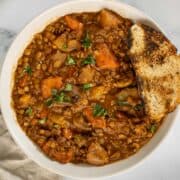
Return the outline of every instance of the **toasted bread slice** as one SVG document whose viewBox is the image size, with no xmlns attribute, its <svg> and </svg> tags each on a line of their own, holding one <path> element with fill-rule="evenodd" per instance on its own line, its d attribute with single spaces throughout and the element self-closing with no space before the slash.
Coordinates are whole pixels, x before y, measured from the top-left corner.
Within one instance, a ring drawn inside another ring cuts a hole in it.
<svg viewBox="0 0 180 180">
<path fill-rule="evenodd" d="M 176 54 L 176 50 L 175 46 L 171 44 L 169 40 L 161 33 L 145 25 L 136 24 L 131 27 L 131 46 L 129 52 L 134 70 L 135 71 L 138 83 L 138 87 L 145 104 L 145 111 L 148 116 L 152 119 L 156 121 L 160 121 L 167 113 L 173 111 L 180 101 L 180 56 Z"/>
</svg>

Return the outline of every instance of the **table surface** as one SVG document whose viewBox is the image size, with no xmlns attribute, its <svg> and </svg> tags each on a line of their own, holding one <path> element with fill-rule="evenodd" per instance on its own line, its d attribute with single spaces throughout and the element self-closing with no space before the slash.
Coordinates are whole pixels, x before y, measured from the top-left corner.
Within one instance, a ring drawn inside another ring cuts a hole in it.
<svg viewBox="0 0 180 180">
<path fill-rule="evenodd" d="M 127 173 L 117 176 L 108 179 L 116 180 L 120 179 L 125 180 L 165 180 L 180 180 L 180 139 L 180 121 L 176 121 L 173 127 L 167 137 L 165 141 L 152 153 L 148 159 L 144 161 L 141 165 L 131 170 Z M 1 67 L 4 57 L 9 46 L 16 34 L 20 32 L 25 25 L 34 17 L 40 13 L 44 10 L 66 0 L 0 0 L 0 67 Z M 121 2 L 127 3 L 136 7 L 145 12 L 157 21 L 158 24 L 163 28 L 167 35 L 170 40 L 175 44 L 178 49 L 180 49 L 180 23 L 179 19 L 180 15 L 180 0 L 125 0 Z"/>
</svg>

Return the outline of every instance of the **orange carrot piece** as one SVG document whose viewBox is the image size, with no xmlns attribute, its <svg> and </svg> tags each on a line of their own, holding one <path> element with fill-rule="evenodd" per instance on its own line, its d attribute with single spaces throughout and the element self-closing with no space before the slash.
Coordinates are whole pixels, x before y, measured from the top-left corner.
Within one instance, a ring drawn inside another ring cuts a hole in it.
<svg viewBox="0 0 180 180">
<path fill-rule="evenodd" d="M 47 117 L 48 115 L 48 110 L 44 108 L 40 113 L 40 118 L 42 118 L 42 119 Z"/>
<path fill-rule="evenodd" d="M 65 16 L 65 20 L 66 20 L 68 26 L 73 30 L 78 30 L 82 29 L 83 25 L 82 23 L 75 19 L 70 16 Z"/>
<path fill-rule="evenodd" d="M 96 51 L 95 52 L 96 63 L 99 68 L 104 69 L 114 69 L 119 67 L 119 64 L 116 58 L 112 52 L 110 50 L 106 44 L 102 44 L 98 47 L 100 48 Z"/>
<path fill-rule="evenodd" d="M 100 117 L 94 117 L 93 114 L 92 108 L 85 108 L 83 111 L 84 116 L 86 117 L 88 121 L 92 124 L 92 127 L 97 128 L 105 128 L 106 126 L 106 122 L 104 118 Z"/>
<path fill-rule="evenodd" d="M 51 96 L 51 92 L 53 88 L 55 89 L 59 89 L 61 88 L 63 84 L 62 82 L 62 78 L 57 76 L 58 77 L 50 77 L 46 79 L 43 80 L 41 86 L 42 96 L 45 98 L 47 98 Z"/>
<path fill-rule="evenodd" d="M 73 158 L 74 154 L 73 150 L 69 149 L 68 151 L 60 152 L 55 152 L 57 151 L 53 152 L 53 157 L 58 161 L 62 163 L 66 163 L 70 162 Z"/>
</svg>

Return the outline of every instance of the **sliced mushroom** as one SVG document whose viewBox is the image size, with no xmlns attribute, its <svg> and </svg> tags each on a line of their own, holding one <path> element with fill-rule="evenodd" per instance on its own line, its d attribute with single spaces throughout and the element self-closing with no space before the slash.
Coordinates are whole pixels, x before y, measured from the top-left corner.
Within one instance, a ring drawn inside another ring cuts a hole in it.
<svg viewBox="0 0 180 180">
<path fill-rule="evenodd" d="M 89 125 L 85 120 L 82 115 L 79 114 L 73 118 L 73 125 L 75 126 L 76 130 L 81 131 L 91 131 L 91 127 Z"/>
<path fill-rule="evenodd" d="M 62 66 L 66 59 L 67 55 L 66 54 L 59 51 L 56 52 L 56 53 L 51 56 L 51 61 L 52 59 L 54 68 L 60 68 Z"/>
<path fill-rule="evenodd" d="M 64 128 L 69 127 L 69 122 L 64 118 L 65 117 L 59 114 L 51 113 L 50 113 L 48 117 L 48 119 L 54 123 L 59 125 L 60 127 Z"/>
<path fill-rule="evenodd" d="M 89 147 L 88 149 L 87 158 L 88 163 L 95 165 L 102 165 L 108 163 L 109 159 L 108 155 L 106 151 L 100 144 L 96 143 L 92 143 Z"/>
</svg>

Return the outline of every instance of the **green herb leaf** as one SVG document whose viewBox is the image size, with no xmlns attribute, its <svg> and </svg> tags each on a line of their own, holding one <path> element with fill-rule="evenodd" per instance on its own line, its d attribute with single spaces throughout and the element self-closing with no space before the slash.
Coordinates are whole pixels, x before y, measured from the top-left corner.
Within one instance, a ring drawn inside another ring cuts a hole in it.
<svg viewBox="0 0 180 180">
<path fill-rule="evenodd" d="M 54 124 L 53 127 L 57 129 L 60 127 L 58 124 Z"/>
<path fill-rule="evenodd" d="M 60 94 L 55 96 L 54 99 L 55 97 L 55 101 L 60 102 L 64 102 L 64 98 L 65 96 L 64 92 L 60 92 Z"/>
<path fill-rule="evenodd" d="M 25 112 L 25 114 L 28 114 L 26 115 L 31 116 L 33 111 L 32 112 L 32 108 L 30 107 L 28 107 Z"/>
<path fill-rule="evenodd" d="M 54 99 L 50 98 L 45 101 L 45 105 L 49 107 L 53 102 L 53 100 Z"/>
<path fill-rule="evenodd" d="M 72 91 L 73 86 L 71 85 L 73 84 L 67 83 L 65 87 L 64 91 Z"/>
<path fill-rule="evenodd" d="M 45 124 L 47 120 L 47 118 L 42 118 L 44 119 L 40 119 L 38 122 L 41 124 Z"/>
<path fill-rule="evenodd" d="M 73 58 L 72 56 L 68 55 L 66 63 L 66 65 L 75 65 L 76 63 L 76 62 Z"/>
<path fill-rule="evenodd" d="M 62 48 L 65 50 L 68 48 L 67 44 L 63 44 Z"/>
<path fill-rule="evenodd" d="M 87 31 L 83 39 L 82 40 L 82 44 L 84 48 L 89 48 L 90 47 L 92 43 L 88 33 Z"/>
<path fill-rule="evenodd" d="M 25 72 L 30 75 L 32 74 L 32 68 L 28 65 L 24 68 L 24 72 Z"/>
<path fill-rule="evenodd" d="M 156 133 L 154 132 L 158 129 L 157 128 L 156 124 L 152 124 L 149 128 L 149 129 L 151 133 Z"/>
<path fill-rule="evenodd" d="M 52 89 L 51 92 L 52 96 L 53 96 L 57 95 L 57 91 L 58 93 L 57 89 Z"/>
<path fill-rule="evenodd" d="M 142 103 L 140 104 L 138 104 L 135 106 L 134 107 L 135 110 L 138 111 L 142 110 L 144 108 L 144 104 Z"/>
<path fill-rule="evenodd" d="M 93 87 L 93 84 L 89 83 L 85 83 L 87 84 L 83 84 L 83 89 L 86 90 L 91 89 L 89 88 Z"/>
<path fill-rule="evenodd" d="M 118 105 L 121 106 L 132 106 L 126 101 L 122 101 L 118 100 Z"/>
<path fill-rule="evenodd" d="M 93 115 L 96 116 L 100 117 L 101 116 L 106 116 L 108 114 L 106 109 L 105 109 L 101 106 L 102 105 L 96 104 L 93 109 Z"/>
<path fill-rule="evenodd" d="M 82 62 L 82 65 L 95 64 L 96 63 L 94 57 L 92 55 L 88 55 Z"/>
</svg>

